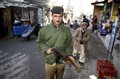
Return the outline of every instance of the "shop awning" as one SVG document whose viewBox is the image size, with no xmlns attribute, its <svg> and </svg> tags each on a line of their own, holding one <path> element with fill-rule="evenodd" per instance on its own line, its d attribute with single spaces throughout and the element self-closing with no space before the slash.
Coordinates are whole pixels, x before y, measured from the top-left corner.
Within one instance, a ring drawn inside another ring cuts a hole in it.
<svg viewBox="0 0 120 79">
<path fill-rule="evenodd" d="M 91 5 L 102 6 L 104 6 L 104 3 L 106 3 L 106 1 L 98 1 L 91 3 Z"/>
<path fill-rule="evenodd" d="M 37 7 L 35 8 L 42 7 L 43 7 L 47 5 L 48 0 L 9 0 L 5 1 L 1 1 L 3 2 L 0 2 L 4 4 L 0 4 L 0 9 L 2 6 L 2 8 L 6 6 L 9 6 L 7 7 L 11 6 L 24 7 L 35 7 L 33 8 Z"/>
<path fill-rule="evenodd" d="M 0 8 L 6 8 L 6 7 L 3 2 L 0 2 Z"/>
</svg>

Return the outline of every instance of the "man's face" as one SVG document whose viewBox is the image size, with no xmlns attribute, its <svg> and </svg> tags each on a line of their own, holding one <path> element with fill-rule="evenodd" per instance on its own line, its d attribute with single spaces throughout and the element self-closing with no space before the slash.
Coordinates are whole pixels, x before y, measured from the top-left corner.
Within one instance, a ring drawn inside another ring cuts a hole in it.
<svg viewBox="0 0 120 79">
<path fill-rule="evenodd" d="M 62 21 L 63 15 L 61 14 L 53 14 L 52 16 L 54 25 L 58 27 Z"/>
<path fill-rule="evenodd" d="M 85 32 L 87 30 L 87 26 L 85 25 L 83 25 L 82 28 Z"/>
</svg>

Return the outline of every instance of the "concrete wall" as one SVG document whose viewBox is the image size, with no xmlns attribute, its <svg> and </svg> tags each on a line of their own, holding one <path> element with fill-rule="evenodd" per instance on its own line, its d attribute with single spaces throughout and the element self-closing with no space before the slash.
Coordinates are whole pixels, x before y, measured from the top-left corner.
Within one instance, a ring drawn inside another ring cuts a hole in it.
<svg viewBox="0 0 120 79">
<path fill-rule="evenodd" d="M 116 70 L 117 68 L 117 79 L 120 79 L 120 41 L 116 40 L 113 51 L 113 65 L 114 63 Z"/>
<path fill-rule="evenodd" d="M 8 35 L 6 36 L 11 37 L 12 35 L 12 25 L 11 18 L 12 20 L 11 12 L 11 8 L 7 7 L 9 8 L 5 8 L 3 16 L 4 17 L 5 27 L 6 27 L 8 31 Z"/>
<path fill-rule="evenodd" d="M 103 6 L 94 6 L 94 10 L 93 15 L 97 15 L 98 19 L 98 21 L 100 21 L 101 15 L 100 11 L 101 12 L 102 9 L 103 11 Z"/>
<path fill-rule="evenodd" d="M 120 57 L 116 57 L 115 55 L 113 62 L 113 63 L 117 70 L 117 79 L 120 79 L 120 63 L 118 63 L 120 59 Z"/>
</svg>

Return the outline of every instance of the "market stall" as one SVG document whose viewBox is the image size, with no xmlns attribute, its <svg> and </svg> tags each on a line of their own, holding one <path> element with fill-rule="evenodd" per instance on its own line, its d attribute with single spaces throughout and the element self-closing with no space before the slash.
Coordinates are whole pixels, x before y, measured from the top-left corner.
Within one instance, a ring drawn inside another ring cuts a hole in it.
<svg viewBox="0 0 120 79">
<path fill-rule="evenodd" d="M 20 19 L 22 20 L 17 20 L 16 22 L 16 19 L 13 25 L 13 35 L 15 36 L 20 35 L 21 37 L 21 35 L 30 25 L 30 20 L 28 19 Z"/>
</svg>

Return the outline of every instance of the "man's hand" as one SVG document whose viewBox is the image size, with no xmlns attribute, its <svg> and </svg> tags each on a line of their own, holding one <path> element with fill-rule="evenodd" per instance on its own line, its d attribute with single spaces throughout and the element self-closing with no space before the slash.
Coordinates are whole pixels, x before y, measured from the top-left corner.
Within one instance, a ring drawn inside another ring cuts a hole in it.
<svg viewBox="0 0 120 79">
<path fill-rule="evenodd" d="M 48 53 L 48 55 L 53 53 L 53 49 L 52 48 L 48 48 L 46 52 L 47 55 Z"/>
<path fill-rule="evenodd" d="M 71 64 L 73 63 L 71 62 L 75 62 L 75 61 L 74 57 L 70 56 L 69 56 L 67 60 L 68 63 Z"/>
</svg>

